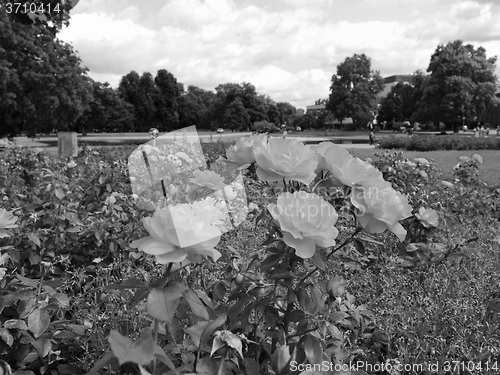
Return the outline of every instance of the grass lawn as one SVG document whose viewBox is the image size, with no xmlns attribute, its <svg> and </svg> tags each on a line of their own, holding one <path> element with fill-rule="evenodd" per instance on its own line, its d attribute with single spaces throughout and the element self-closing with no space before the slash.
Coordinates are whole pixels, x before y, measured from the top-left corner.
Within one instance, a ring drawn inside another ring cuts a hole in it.
<svg viewBox="0 0 500 375">
<path fill-rule="evenodd" d="M 434 161 L 443 174 L 443 179 L 453 179 L 451 168 L 458 163 L 459 157 L 463 155 L 471 156 L 474 153 L 480 153 L 484 158 L 484 164 L 480 165 L 479 170 L 479 176 L 480 180 L 492 185 L 500 184 L 500 151 L 496 150 L 479 150 L 475 151 L 459 150 L 441 150 L 437 151 L 430 151 L 426 152 L 414 151 L 405 151 L 405 155 L 410 158 L 422 157 Z M 367 157 L 373 158 L 376 153 L 381 153 L 385 150 L 379 149 L 349 149 L 353 154 L 362 159 L 369 158 Z"/>
</svg>

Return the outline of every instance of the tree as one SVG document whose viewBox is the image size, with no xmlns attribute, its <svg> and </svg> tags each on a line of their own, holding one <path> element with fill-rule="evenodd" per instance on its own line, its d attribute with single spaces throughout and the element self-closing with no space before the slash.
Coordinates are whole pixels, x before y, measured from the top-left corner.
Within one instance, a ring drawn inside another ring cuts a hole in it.
<svg viewBox="0 0 500 375">
<path fill-rule="evenodd" d="M 329 99 L 326 108 L 341 122 L 347 117 L 351 117 L 356 113 L 363 112 L 368 113 L 373 110 L 376 96 L 383 88 L 383 80 L 378 72 L 371 70 L 371 60 L 364 54 L 354 54 L 353 57 L 349 57 L 343 62 L 337 66 L 337 73 L 332 76 Z"/>
<path fill-rule="evenodd" d="M 159 69 L 154 80 L 157 89 L 154 101 L 156 109 L 155 123 L 156 123 L 159 130 L 166 131 L 171 131 L 177 129 L 179 126 L 179 120 L 178 105 L 181 94 L 184 90 L 182 84 L 177 82 L 177 80 L 173 74 L 164 69 Z"/>
<path fill-rule="evenodd" d="M 293 119 L 297 112 L 297 110 L 294 106 L 287 102 L 279 102 L 275 104 L 277 108 L 279 113 L 279 124 L 291 124 Z"/>
<path fill-rule="evenodd" d="M 216 94 L 216 100 L 214 110 L 215 120 L 222 126 L 226 126 L 224 123 L 224 119 L 226 110 L 236 98 L 240 99 L 243 106 L 249 117 L 250 124 L 252 124 L 257 121 L 269 121 L 268 112 L 269 107 L 268 102 L 265 96 L 258 95 L 255 88 L 252 84 L 243 82 L 242 84 L 228 83 L 219 85 L 215 88 Z"/>
<path fill-rule="evenodd" d="M 392 121 L 396 122 L 401 121 L 412 121 L 416 110 L 417 103 L 415 100 L 415 88 L 412 84 L 405 82 L 399 82 L 394 86 L 393 86 L 387 97 L 383 98 L 381 102 L 381 107 L 379 111 L 378 118 L 379 121 Z"/>
<path fill-rule="evenodd" d="M 8 14 L 2 10 L 0 18 L 0 100 L 2 109 L 0 133 L 17 133 L 25 131 L 32 135 L 38 132 L 48 132 L 54 130 L 69 130 L 75 128 L 77 120 L 83 113 L 91 98 L 89 79 L 86 75 L 87 70 L 81 66 L 81 61 L 69 44 L 64 43 L 57 39 L 56 34 L 63 23 L 67 23 L 69 16 L 66 11 L 59 14 L 38 16 L 33 14 L 13 13 Z"/>
<path fill-rule="evenodd" d="M 248 113 L 243 106 L 243 102 L 240 97 L 236 97 L 227 108 L 224 115 L 224 123 L 226 127 L 232 130 L 239 130 L 249 128 L 250 124 L 250 117 Z"/>
<path fill-rule="evenodd" d="M 205 90 L 195 86 L 189 85 L 186 93 L 183 94 L 179 99 L 179 121 L 181 127 L 186 127 L 194 124 L 204 129 L 212 129 L 213 118 L 213 110 L 215 99 L 215 93 L 211 91 Z"/>
<path fill-rule="evenodd" d="M 92 82 L 93 99 L 87 109 L 80 118 L 78 122 L 78 130 L 83 133 L 88 131 L 121 132 L 134 129 L 134 107 L 119 96 L 117 92 L 110 87 L 108 83 Z"/>
<path fill-rule="evenodd" d="M 470 119 L 480 116 L 494 99 L 497 78 L 494 73 L 495 69 L 496 57 L 486 58 L 486 50 L 482 47 L 475 48 L 470 44 L 464 45 L 462 41 L 456 40 L 445 45 L 439 44 L 432 56 L 427 70 L 430 74 L 429 81 L 424 91 L 423 102 L 436 124 L 441 121 L 453 124 L 455 133 L 464 119 Z"/>
</svg>

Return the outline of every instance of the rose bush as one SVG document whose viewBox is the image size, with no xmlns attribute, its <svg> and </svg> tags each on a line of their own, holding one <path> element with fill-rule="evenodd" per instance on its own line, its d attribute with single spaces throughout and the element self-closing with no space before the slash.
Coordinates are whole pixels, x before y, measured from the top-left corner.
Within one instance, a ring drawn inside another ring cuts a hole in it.
<svg viewBox="0 0 500 375">
<path fill-rule="evenodd" d="M 441 187 L 431 164 L 390 154 L 369 163 L 353 157 L 337 145 L 329 143 L 307 148 L 318 158 L 314 178 L 306 184 L 288 177 L 286 168 L 273 168 L 279 179 L 269 183 L 237 164 L 214 162 L 220 154 L 228 156 L 221 144 L 203 146 L 213 151 L 208 174 L 203 155 L 193 154 L 197 149 L 181 141 L 164 148 L 158 142 L 153 149 L 144 148 L 151 171 L 147 170 L 141 149 L 130 166 L 138 169 L 132 174 L 119 155 L 87 149 L 73 160 L 52 160 L 43 155 L 8 150 L 0 160 L 0 174 L 10 178 L 0 181 L 0 195 L 9 219 L 2 221 L 12 225 L 11 211 L 19 228 L 0 240 L 0 356 L 16 371 L 27 373 L 79 374 L 87 372 L 162 374 L 290 374 L 292 361 L 303 368 L 326 361 L 338 366 L 361 361 L 375 365 L 396 360 L 406 363 L 445 357 L 453 360 L 487 358 L 486 344 L 494 348 L 499 336 L 491 326 L 495 309 L 481 305 L 499 272 L 492 212 L 500 207 L 499 190 L 475 182 L 471 185 L 457 181 L 452 188 Z M 149 173 L 169 172 L 176 177 L 155 185 L 150 182 Z M 279 150 L 263 136 L 261 146 L 251 146 L 251 152 L 265 144 L 271 160 Z M 144 182 L 141 193 L 134 195 L 127 177 Z M 473 236 L 488 238 L 480 244 L 467 247 Z M 456 336 L 449 337 L 451 327 L 467 327 L 469 331 L 454 330 Z M 436 229 L 433 211 L 439 212 L 440 224 Z M 483 323 L 484 311 L 492 316 L 487 326 Z M 411 212 L 410 202 L 420 210 L 406 219 Z M 456 274 L 468 274 L 464 284 Z M 199 171 L 191 169 L 190 160 L 197 164 Z M 239 160 L 236 148 L 231 158 Z M 250 205 L 242 198 L 248 194 Z"/>
</svg>

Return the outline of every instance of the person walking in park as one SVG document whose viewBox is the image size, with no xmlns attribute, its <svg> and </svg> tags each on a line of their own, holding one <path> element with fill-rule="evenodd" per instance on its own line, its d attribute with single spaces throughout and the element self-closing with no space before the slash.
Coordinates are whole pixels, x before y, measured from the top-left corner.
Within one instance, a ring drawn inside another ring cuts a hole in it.
<svg viewBox="0 0 500 375">
<path fill-rule="evenodd" d="M 369 122 L 367 126 L 367 127 L 369 131 L 369 137 L 370 145 L 373 145 L 374 140 L 375 136 L 374 131 L 374 126 L 372 122 Z"/>
</svg>

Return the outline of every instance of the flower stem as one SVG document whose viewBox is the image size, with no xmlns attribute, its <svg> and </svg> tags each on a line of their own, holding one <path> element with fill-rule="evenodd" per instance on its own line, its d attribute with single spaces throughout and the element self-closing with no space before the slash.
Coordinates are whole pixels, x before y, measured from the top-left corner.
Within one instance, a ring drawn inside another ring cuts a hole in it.
<svg viewBox="0 0 500 375">
<path fill-rule="evenodd" d="M 339 250 L 341 249 L 350 242 L 354 239 L 354 238 L 362 229 L 361 227 L 357 227 L 353 234 L 340 245 L 334 249 L 331 253 L 327 255 L 326 260 L 327 260 L 334 254 Z M 296 289 L 309 277 L 315 272 L 319 270 L 319 267 L 316 266 L 316 267 L 305 275 L 299 282 L 296 287 Z"/>
</svg>

